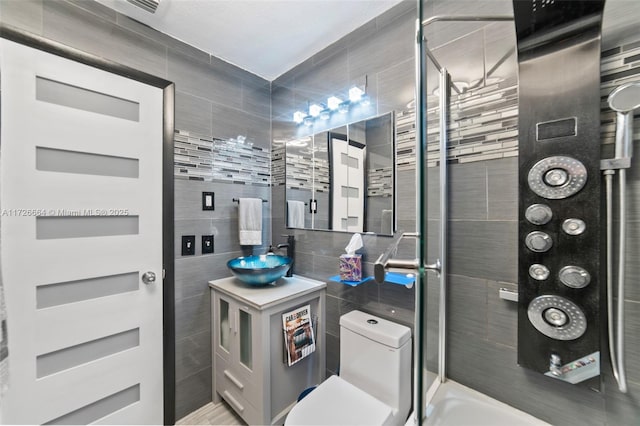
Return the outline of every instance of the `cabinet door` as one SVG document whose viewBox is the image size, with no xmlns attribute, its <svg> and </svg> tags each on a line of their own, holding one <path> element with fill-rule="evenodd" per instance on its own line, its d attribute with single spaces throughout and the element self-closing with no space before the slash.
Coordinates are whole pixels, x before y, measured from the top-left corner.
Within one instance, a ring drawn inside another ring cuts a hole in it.
<svg viewBox="0 0 640 426">
<path fill-rule="evenodd" d="M 246 306 L 240 305 L 235 305 L 234 310 L 237 327 L 233 329 L 238 332 L 235 336 L 235 363 L 238 367 L 238 372 L 248 381 L 253 385 L 259 385 L 259 379 L 264 357 L 260 353 L 261 336 L 260 317 L 260 312 Z"/>
<path fill-rule="evenodd" d="M 214 352 L 227 362 L 232 362 L 233 342 L 233 302 L 230 300 L 220 296 L 217 292 L 213 302 L 215 303 L 214 310 L 215 319 L 214 326 Z"/>
<path fill-rule="evenodd" d="M 240 308 L 238 310 L 238 326 L 239 336 L 238 334 L 239 359 L 239 363 L 250 370 L 253 370 L 253 341 L 254 327 L 252 327 L 252 314 L 247 310 Z"/>
</svg>

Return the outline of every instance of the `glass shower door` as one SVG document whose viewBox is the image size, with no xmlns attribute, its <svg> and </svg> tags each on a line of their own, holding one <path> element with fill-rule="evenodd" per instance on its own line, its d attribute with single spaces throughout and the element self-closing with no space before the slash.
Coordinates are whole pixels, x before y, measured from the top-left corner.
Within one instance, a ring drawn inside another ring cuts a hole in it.
<svg viewBox="0 0 640 426">
<path fill-rule="evenodd" d="M 505 34 L 505 24 L 512 32 L 512 15 L 484 15 L 486 3 L 479 3 L 463 13 L 450 2 L 418 0 L 418 19 L 416 25 L 416 106 L 418 227 L 420 234 L 419 255 L 421 270 L 421 283 L 416 302 L 416 341 L 419 347 L 416 353 L 416 414 L 424 417 L 429 411 L 429 403 L 441 383 L 447 380 L 446 356 L 448 280 L 451 269 L 448 259 L 448 244 L 449 226 L 456 227 L 460 218 L 465 219 L 460 196 L 454 197 L 454 208 L 449 212 L 450 195 L 448 177 L 448 162 L 464 163 L 482 160 L 484 137 L 473 138 L 481 126 L 484 133 L 502 131 L 501 124 L 487 124 L 481 113 L 493 109 L 487 103 L 495 102 L 506 111 L 509 104 L 499 84 L 509 77 L 514 69 L 514 50 L 508 37 L 506 43 L 499 38 Z M 439 275 L 429 272 L 437 258 Z M 457 256 L 457 269 L 464 259 Z M 460 309 L 460 304 L 453 303 L 453 307 Z M 492 113 L 499 116 L 502 110 Z M 454 165 L 458 170 L 464 166 Z"/>
<path fill-rule="evenodd" d="M 439 66 L 427 52 L 423 37 L 423 18 L 422 1 L 419 1 L 416 28 L 419 42 L 416 47 L 416 133 L 417 157 L 416 162 L 417 198 L 417 227 L 419 231 L 418 256 L 420 263 L 420 281 L 416 295 L 416 354 L 415 389 L 417 397 L 414 402 L 417 418 L 424 419 L 429 401 L 444 378 L 444 340 L 445 298 L 443 277 L 446 276 L 446 248 L 447 186 L 446 149 L 441 149 L 446 143 L 449 87 L 450 81 L 448 73 Z"/>
</svg>

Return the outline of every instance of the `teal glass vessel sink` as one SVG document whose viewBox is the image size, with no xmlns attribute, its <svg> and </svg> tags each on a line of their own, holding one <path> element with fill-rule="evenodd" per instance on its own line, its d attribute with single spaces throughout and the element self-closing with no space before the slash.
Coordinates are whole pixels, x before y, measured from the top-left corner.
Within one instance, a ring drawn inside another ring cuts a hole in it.
<svg viewBox="0 0 640 426">
<path fill-rule="evenodd" d="M 284 276 L 291 266 L 293 261 L 290 257 L 278 255 L 270 254 L 268 255 L 248 256 L 235 258 L 228 261 L 227 266 L 235 276 L 248 285 L 257 286 L 263 286 L 271 283 Z"/>
</svg>

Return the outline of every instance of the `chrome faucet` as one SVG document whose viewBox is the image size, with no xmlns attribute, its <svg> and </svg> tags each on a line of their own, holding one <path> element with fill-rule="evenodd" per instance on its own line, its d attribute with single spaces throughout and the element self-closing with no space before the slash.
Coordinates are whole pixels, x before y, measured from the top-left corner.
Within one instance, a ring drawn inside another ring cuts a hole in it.
<svg viewBox="0 0 640 426">
<path fill-rule="evenodd" d="M 295 235 L 282 235 L 287 237 L 287 242 L 285 243 L 279 244 L 275 247 L 278 249 L 286 248 L 286 256 L 292 259 L 292 263 L 290 267 L 285 276 L 288 277 L 293 277 L 293 269 L 295 265 Z"/>
</svg>

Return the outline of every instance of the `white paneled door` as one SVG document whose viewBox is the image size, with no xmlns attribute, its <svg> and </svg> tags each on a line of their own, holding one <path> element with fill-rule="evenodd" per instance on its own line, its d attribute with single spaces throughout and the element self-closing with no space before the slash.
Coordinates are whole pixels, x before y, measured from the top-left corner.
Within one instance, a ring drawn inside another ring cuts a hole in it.
<svg viewBox="0 0 640 426">
<path fill-rule="evenodd" d="M 6 40 L 1 40 L 0 72 L 1 86 L 0 208 L 2 269 L 8 313 L 10 387 L 1 405 L 3 422 L 10 424 L 163 424 L 162 191 L 163 92 L 164 90 Z"/>
<path fill-rule="evenodd" d="M 363 232 L 364 226 L 365 175 L 365 161 L 366 149 L 364 145 L 334 137 L 331 140 L 331 182 L 333 182 L 331 195 L 332 199 L 332 229 L 350 232 Z"/>
</svg>

